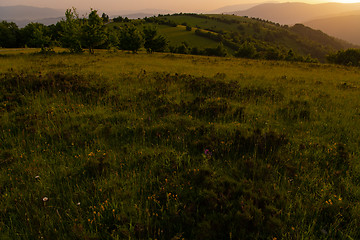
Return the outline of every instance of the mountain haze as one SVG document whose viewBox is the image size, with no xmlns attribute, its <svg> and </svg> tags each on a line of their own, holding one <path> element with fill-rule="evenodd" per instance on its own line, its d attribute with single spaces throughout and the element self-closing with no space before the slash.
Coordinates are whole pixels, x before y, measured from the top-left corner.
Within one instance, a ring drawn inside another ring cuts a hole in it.
<svg viewBox="0 0 360 240">
<path fill-rule="evenodd" d="M 332 16 L 351 11 L 360 10 L 360 3 L 349 4 L 337 3 L 312 4 L 302 3 L 289 3 L 267 3 L 258 5 L 251 8 L 247 10 L 241 11 L 229 12 L 229 14 L 234 14 L 240 16 L 247 16 L 252 17 L 259 18 L 272 21 L 277 23 L 284 24 L 293 25 L 293 24 L 305 22 L 326 17 Z"/>
<path fill-rule="evenodd" d="M 14 22 L 20 27 L 24 27 L 31 22 L 36 22 L 41 23 L 47 25 L 55 24 L 63 18 L 64 18 L 65 9 L 63 10 L 61 9 L 43 8 L 28 6 L 0 6 L 0 21 L 4 20 Z M 106 12 L 106 14 L 110 15 L 112 18 L 120 16 L 127 17 L 131 19 L 135 19 L 139 18 L 150 17 L 155 15 L 162 14 L 174 13 L 174 11 L 161 9 L 141 9 L 139 10 L 115 10 Z M 78 10 L 79 16 L 86 15 L 87 10 Z M 99 14 L 104 11 L 99 10 Z"/>
<path fill-rule="evenodd" d="M 4 6 L 6 7 L 1 6 L 0 9 L 0 20 L 23 20 L 27 19 L 30 20 L 34 20 L 48 18 L 55 18 L 64 16 L 64 14 L 65 10 L 47 8 L 43 8 L 27 6 Z"/>
<path fill-rule="evenodd" d="M 359 26 L 360 20 L 360 14 L 356 15 L 340 16 L 335 17 L 320 19 L 315 20 L 304 23 L 306 25 L 314 29 L 318 29 L 330 35 L 347 41 L 356 44 L 360 45 L 360 30 Z"/>
<path fill-rule="evenodd" d="M 212 14 L 218 14 L 230 12 L 235 11 L 243 11 L 251 8 L 255 6 L 259 5 L 259 3 L 252 3 L 254 4 L 248 3 L 250 4 L 240 4 L 227 6 L 212 10 L 207 12 L 207 13 Z"/>
</svg>

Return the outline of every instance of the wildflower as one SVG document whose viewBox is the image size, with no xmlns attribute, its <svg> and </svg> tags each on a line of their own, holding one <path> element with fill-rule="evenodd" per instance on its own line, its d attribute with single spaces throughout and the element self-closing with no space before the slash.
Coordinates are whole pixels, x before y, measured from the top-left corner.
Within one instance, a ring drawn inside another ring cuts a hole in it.
<svg viewBox="0 0 360 240">
<path fill-rule="evenodd" d="M 205 149 L 204 151 L 204 155 L 209 158 L 212 156 L 212 152 L 208 149 Z"/>
<path fill-rule="evenodd" d="M 75 205 L 80 206 L 81 203 L 79 202 Z"/>
<path fill-rule="evenodd" d="M 48 197 L 44 197 L 42 200 L 44 201 L 42 202 L 47 202 L 49 200 Z"/>
<path fill-rule="evenodd" d="M 40 176 L 35 176 L 36 181 L 37 180 L 40 180 Z"/>
</svg>

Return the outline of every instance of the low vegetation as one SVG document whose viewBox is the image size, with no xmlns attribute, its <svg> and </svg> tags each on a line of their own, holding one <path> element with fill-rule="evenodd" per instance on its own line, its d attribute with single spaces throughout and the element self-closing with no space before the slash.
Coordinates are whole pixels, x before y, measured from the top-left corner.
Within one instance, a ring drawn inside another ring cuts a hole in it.
<svg viewBox="0 0 360 240">
<path fill-rule="evenodd" d="M 36 54 L 0 53 L 0 239 L 236 239 L 358 239 L 360 214 L 359 161 L 360 115 L 359 80 L 359 68 L 319 64 L 207 57 L 160 53 L 148 54 L 141 52 L 133 54 L 95 50 L 95 55 L 59 53 L 50 55 Z"/>
<path fill-rule="evenodd" d="M 329 54 L 327 58 L 329 62 L 337 64 L 345 65 L 350 66 L 360 66 L 360 49 L 348 49 L 346 50 L 338 51 L 337 53 Z"/>
</svg>

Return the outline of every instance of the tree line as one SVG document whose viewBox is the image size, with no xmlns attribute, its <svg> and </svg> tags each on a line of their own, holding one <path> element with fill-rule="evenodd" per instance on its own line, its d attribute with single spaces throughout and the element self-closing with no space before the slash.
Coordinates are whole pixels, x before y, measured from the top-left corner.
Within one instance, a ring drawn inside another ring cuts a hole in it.
<svg viewBox="0 0 360 240">
<path fill-rule="evenodd" d="M 113 47 L 118 49 L 136 52 L 143 46 L 149 52 L 160 52 L 166 49 L 168 42 L 164 36 L 158 35 L 156 28 L 152 27 L 145 27 L 142 31 L 131 24 L 126 24 L 122 27 L 111 32 L 105 25 L 110 21 L 108 16 L 104 12 L 101 17 L 98 14 L 97 10 L 91 10 L 87 17 L 80 18 L 76 9 L 68 9 L 65 13 L 65 18 L 57 23 L 49 26 L 39 23 L 30 23 L 20 30 L 15 23 L 4 21 L 0 22 L 0 47 L 7 48 L 29 47 L 34 48 L 41 48 L 41 52 L 51 52 L 55 46 L 60 46 L 68 49 L 72 53 L 79 53 L 84 51 L 84 49 L 88 49 L 89 53 L 94 53 L 94 49 L 108 49 Z M 126 23 L 131 21 L 126 18 L 119 18 L 114 19 Z"/>
<path fill-rule="evenodd" d="M 333 53 L 328 55 L 327 60 L 331 63 L 332 63 L 349 66 L 360 66 L 360 49 L 346 49 L 348 50 L 343 50 L 336 52 L 338 53 Z"/>
</svg>

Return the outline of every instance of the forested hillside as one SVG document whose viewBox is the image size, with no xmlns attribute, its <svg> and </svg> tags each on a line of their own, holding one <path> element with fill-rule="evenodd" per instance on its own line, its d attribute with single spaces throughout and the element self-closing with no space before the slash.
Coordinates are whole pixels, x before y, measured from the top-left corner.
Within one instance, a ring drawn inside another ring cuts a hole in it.
<svg viewBox="0 0 360 240">
<path fill-rule="evenodd" d="M 50 51 L 56 46 L 67 48 L 72 52 L 80 52 L 84 49 L 88 49 L 92 53 L 94 48 L 127 50 L 135 52 L 144 47 L 148 52 L 168 52 L 186 54 L 216 56 L 230 56 L 259 59 L 297 61 L 313 62 L 318 61 L 325 61 L 328 54 L 355 46 L 339 40 L 300 24 L 290 27 L 263 20 L 229 15 L 209 15 L 187 14 L 160 15 L 156 17 L 132 20 L 120 17 L 109 19 L 108 15 L 104 14 L 100 17 L 95 9 L 88 16 L 80 18 L 75 10 L 67 10 L 65 18 L 54 25 L 47 26 L 37 23 L 31 23 L 20 30 L 15 24 L 4 21 L 0 24 L 0 46 L 5 48 L 14 47 L 30 47 L 41 48 L 43 53 Z"/>
<path fill-rule="evenodd" d="M 259 58 L 276 59 L 284 58 L 284 55 L 295 53 L 301 56 L 309 56 L 323 61 L 326 55 L 330 52 L 355 46 L 343 41 L 338 40 L 323 33 L 297 23 L 294 27 L 282 26 L 282 25 L 264 20 L 230 15 L 204 15 L 182 14 L 167 16 L 161 16 L 154 19 L 158 22 L 172 22 L 193 27 L 201 30 L 196 32 L 198 35 L 212 39 L 221 42 L 226 46 L 236 51 L 250 45 L 255 48 Z M 207 30 L 206 34 L 202 30 Z"/>
</svg>

